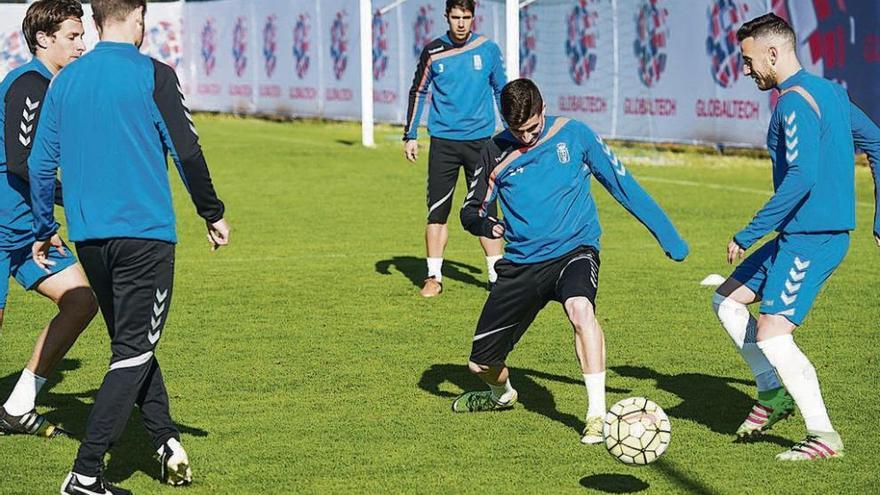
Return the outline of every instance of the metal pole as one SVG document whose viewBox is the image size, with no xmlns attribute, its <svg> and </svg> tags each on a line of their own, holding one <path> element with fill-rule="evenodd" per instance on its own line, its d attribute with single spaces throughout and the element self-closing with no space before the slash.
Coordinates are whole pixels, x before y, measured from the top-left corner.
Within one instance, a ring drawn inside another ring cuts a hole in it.
<svg viewBox="0 0 880 495">
<path fill-rule="evenodd" d="M 506 24 L 506 36 L 505 57 L 507 80 L 513 80 L 520 77 L 519 43 L 519 25 L 519 0 L 506 0 L 505 18 Z"/>
<path fill-rule="evenodd" d="M 361 88 L 362 136 L 362 144 L 367 147 L 375 147 L 374 132 L 373 76 L 372 71 L 373 64 L 372 47 L 372 0 L 359 0 L 360 12 L 360 46 Z"/>
</svg>

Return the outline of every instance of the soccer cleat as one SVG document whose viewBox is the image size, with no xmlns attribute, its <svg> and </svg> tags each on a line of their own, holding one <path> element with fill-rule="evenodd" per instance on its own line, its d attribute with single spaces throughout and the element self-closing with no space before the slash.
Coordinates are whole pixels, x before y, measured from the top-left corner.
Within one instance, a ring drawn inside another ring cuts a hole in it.
<svg viewBox="0 0 880 495">
<path fill-rule="evenodd" d="M 776 455 L 776 460 L 781 461 L 807 461 L 825 459 L 833 457 L 842 457 L 844 453 L 843 443 L 838 433 L 834 432 L 812 432 L 808 431 L 806 438 L 786 451 Z"/>
<path fill-rule="evenodd" d="M 192 473 L 187 454 L 177 439 L 171 438 L 158 449 L 157 453 L 161 468 L 160 478 L 162 482 L 174 486 L 185 486 L 192 483 Z"/>
<path fill-rule="evenodd" d="M 131 491 L 115 486 L 105 481 L 102 475 L 97 476 L 94 483 L 87 485 L 80 481 L 79 476 L 72 472 L 65 478 L 60 490 L 60 495 L 132 495 Z"/>
<path fill-rule="evenodd" d="M 467 392 L 456 398 L 452 405 L 452 410 L 459 413 L 468 412 L 497 411 L 513 408 L 518 398 L 516 391 L 512 391 L 512 395 L 506 402 L 500 402 L 492 397 L 492 391 L 477 391 Z"/>
<path fill-rule="evenodd" d="M 581 443 L 586 444 L 598 444 L 604 442 L 604 436 L 603 432 L 604 420 L 600 415 L 586 418 L 586 424 L 582 433 Z"/>
<path fill-rule="evenodd" d="M 420 292 L 421 295 L 426 298 L 438 296 L 442 293 L 443 289 L 442 283 L 432 276 L 424 280 L 424 284 Z"/>
<path fill-rule="evenodd" d="M 36 410 L 32 410 L 20 416 L 13 416 L 7 413 L 4 407 L 0 407 L 0 436 L 17 434 L 28 435 L 32 435 L 47 438 L 51 438 L 59 436 L 64 436 L 71 437 L 71 434 L 49 422 L 46 418 L 36 412 Z"/>
<path fill-rule="evenodd" d="M 761 392 L 758 400 L 753 406 L 748 416 L 736 431 L 737 438 L 744 439 L 758 435 L 771 428 L 777 423 L 794 415 L 795 403 L 793 399 L 784 388 L 780 387 L 771 391 Z"/>
</svg>

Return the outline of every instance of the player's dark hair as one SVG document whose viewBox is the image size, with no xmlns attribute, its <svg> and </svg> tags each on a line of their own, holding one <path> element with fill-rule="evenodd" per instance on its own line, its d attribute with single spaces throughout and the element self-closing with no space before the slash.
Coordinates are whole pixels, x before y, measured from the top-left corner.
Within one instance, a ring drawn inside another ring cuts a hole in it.
<svg viewBox="0 0 880 495">
<path fill-rule="evenodd" d="M 35 54 L 38 47 L 37 38 L 37 32 L 43 32 L 51 36 L 59 31 L 63 22 L 69 19 L 80 20 L 83 15 L 82 5 L 79 0 L 38 0 L 29 6 L 22 24 L 22 29 L 26 42 L 31 53 Z"/>
<path fill-rule="evenodd" d="M 474 15 L 476 6 L 475 4 L 475 0 L 446 0 L 446 6 L 445 11 L 447 15 L 453 8 L 458 8 L 465 11 L 469 11 Z"/>
<path fill-rule="evenodd" d="M 511 81 L 504 86 L 501 93 L 500 100 L 501 112 L 502 116 L 510 127 L 517 127 L 521 126 L 532 117 L 540 113 L 543 107 L 543 99 L 537 85 L 532 81 L 526 78 L 522 78 Z"/>
<path fill-rule="evenodd" d="M 145 14 L 147 7 L 147 0 L 92 0 L 91 4 L 94 18 L 96 24 L 99 28 L 103 28 L 105 21 L 113 21 L 122 22 L 133 11 L 142 6 Z"/>
<path fill-rule="evenodd" d="M 745 39 L 751 37 L 758 38 L 769 34 L 782 36 L 794 46 L 796 45 L 796 36 L 794 31 L 788 23 L 780 17 L 772 13 L 768 13 L 747 22 L 740 27 L 737 32 L 737 39 L 741 42 Z"/>
</svg>

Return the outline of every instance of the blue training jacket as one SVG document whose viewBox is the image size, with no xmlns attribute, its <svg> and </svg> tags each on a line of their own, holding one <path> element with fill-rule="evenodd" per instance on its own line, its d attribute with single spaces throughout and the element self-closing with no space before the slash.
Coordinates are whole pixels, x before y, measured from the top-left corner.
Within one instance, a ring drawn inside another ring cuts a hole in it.
<svg viewBox="0 0 880 495">
<path fill-rule="evenodd" d="M 102 41 L 91 51 L 61 71 L 49 88 L 29 162 L 35 238 L 46 239 L 57 231 L 52 205 L 53 183 L 57 168 L 61 169 L 64 205 L 70 239 L 76 241 L 117 238 L 137 238 L 176 242 L 175 219 L 168 176 L 166 152 L 171 155 L 200 215 L 210 223 L 223 218 L 224 205 L 216 196 L 191 117 L 184 103 L 178 80 L 172 68 L 140 53 L 133 44 Z"/>
<path fill-rule="evenodd" d="M 430 88 L 431 95 L 431 107 L 428 119 L 428 130 L 431 136 L 450 140 L 465 141 L 489 138 L 495 131 L 495 105 L 499 102 L 501 90 L 507 82 L 504 65 L 499 47 L 485 36 L 473 34 L 461 45 L 454 45 L 447 34 L 426 45 L 421 54 L 409 95 L 407 115 L 404 131 L 404 140 L 416 139 L 422 110 Z"/>
<path fill-rule="evenodd" d="M 32 231 L 33 219 L 30 204 L 27 163 L 46 92 L 53 75 L 40 60 L 34 57 L 31 61 L 11 71 L 0 83 L 0 125 L 3 129 L 0 133 L 0 203 L 0 250 L 14 250 L 31 244 L 34 240 Z M 60 204 L 60 186 L 56 181 L 55 201 Z"/>
<path fill-rule="evenodd" d="M 854 143 L 867 153 L 874 171 L 880 163 L 880 129 L 856 106 L 851 102 L 844 88 L 834 82 L 808 73 L 802 69 L 778 86 L 780 97 L 770 122 L 767 143 L 773 167 L 774 194 L 748 225 L 734 236 L 734 241 L 746 250 L 773 229 L 781 233 L 806 233 L 850 231 L 855 228 Z M 875 214 L 874 233 L 880 233 L 880 218 Z M 875 188 L 879 183 L 880 179 L 875 172 Z"/>
<path fill-rule="evenodd" d="M 582 245 L 594 246 L 598 251 L 601 231 L 596 208 L 590 189 L 590 175 L 594 176 L 620 204 L 649 229 L 669 257 L 680 262 L 688 255 L 688 247 L 662 209 L 641 187 L 608 147 L 586 124 L 566 118 L 547 116 L 540 140 L 533 147 L 525 148 L 506 130 L 492 138 L 483 150 L 481 161 L 461 212 L 462 226 L 474 235 L 492 237 L 492 227 L 500 221 L 487 216 L 487 206 L 497 198 L 503 214 L 506 241 L 505 258 L 520 264 L 535 263 L 559 257 Z"/>
</svg>

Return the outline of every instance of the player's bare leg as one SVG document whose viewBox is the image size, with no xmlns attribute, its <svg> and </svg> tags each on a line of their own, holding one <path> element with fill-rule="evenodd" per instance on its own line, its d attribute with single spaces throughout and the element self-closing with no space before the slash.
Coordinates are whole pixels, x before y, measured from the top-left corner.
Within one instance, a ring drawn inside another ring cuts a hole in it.
<svg viewBox="0 0 880 495">
<path fill-rule="evenodd" d="M 777 315 L 762 314 L 758 320 L 758 345 L 775 368 L 784 385 L 794 399 L 805 420 L 807 432 L 806 438 L 788 450 L 775 456 L 777 460 L 792 461 L 824 459 L 843 455 L 843 442 L 831 423 L 821 393 L 819 381 L 814 367 L 793 340 L 793 333 L 797 326 L 783 316 Z"/>
<path fill-rule="evenodd" d="M 75 264 L 43 280 L 36 288 L 37 292 L 55 302 L 59 309 L 58 313 L 43 330 L 38 337 L 31 357 L 18 382 L 0 412 L 0 433 L 23 433 L 49 437 L 65 433 L 53 425 L 35 411 L 35 400 L 48 375 L 68 351 L 95 315 L 97 311 L 97 304 L 93 293 L 79 264 Z"/>
<path fill-rule="evenodd" d="M 605 402 L 605 349 L 604 334 L 595 316 L 594 309 L 588 298 L 584 297 L 571 297 L 565 301 L 564 307 L 574 330 L 575 351 L 583 374 L 588 397 L 588 409 L 581 441 L 586 444 L 593 444 L 600 443 L 604 440 L 602 432 L 603 419 L 606 411 Z"/>
<path fill-rule="evenodd" d="M 503 410 L 512 408 L 517 401 L 518 397 L 516 390 L 512 388 L 509 378 L 509 371 L 505 364 L 495 365 L 483 365 L 469 361 L 468 366 L 469 370 L 476 375 L 489 386 L 489 390 L 468 392 L 461 395 L 453 402 L 452 408 L 454 412 L 474 412 Z"/>
<path fill-rule="evenodd" d="M 423 297 L 434 297 L 438 295 L 442 292 L 442 264 L 445 249 L 448 243 L 448 227 L 446 223 L 427 223 L 425 231 L 425 240 L 427 256 L 428 271 L 428 275 L 420 292 Z"/>
<path fill-rule="evenodd" d="M 736 431 L 737 438 L 744 439 L 758 435 L 771 428 L 778 422 L 792 416 L 794 412 L 794 401 L 780 382 L 774 369 L 757 344 L 757 321 L 746 306 L 760 301 L 760 297 L 748 287 L 735 279 L 729 277 L 717 290 L 713 300 L 713 306 L 718 319 L 749 366 L 756 381 L 758 396 L 746 418 Z"/>
</svg>

